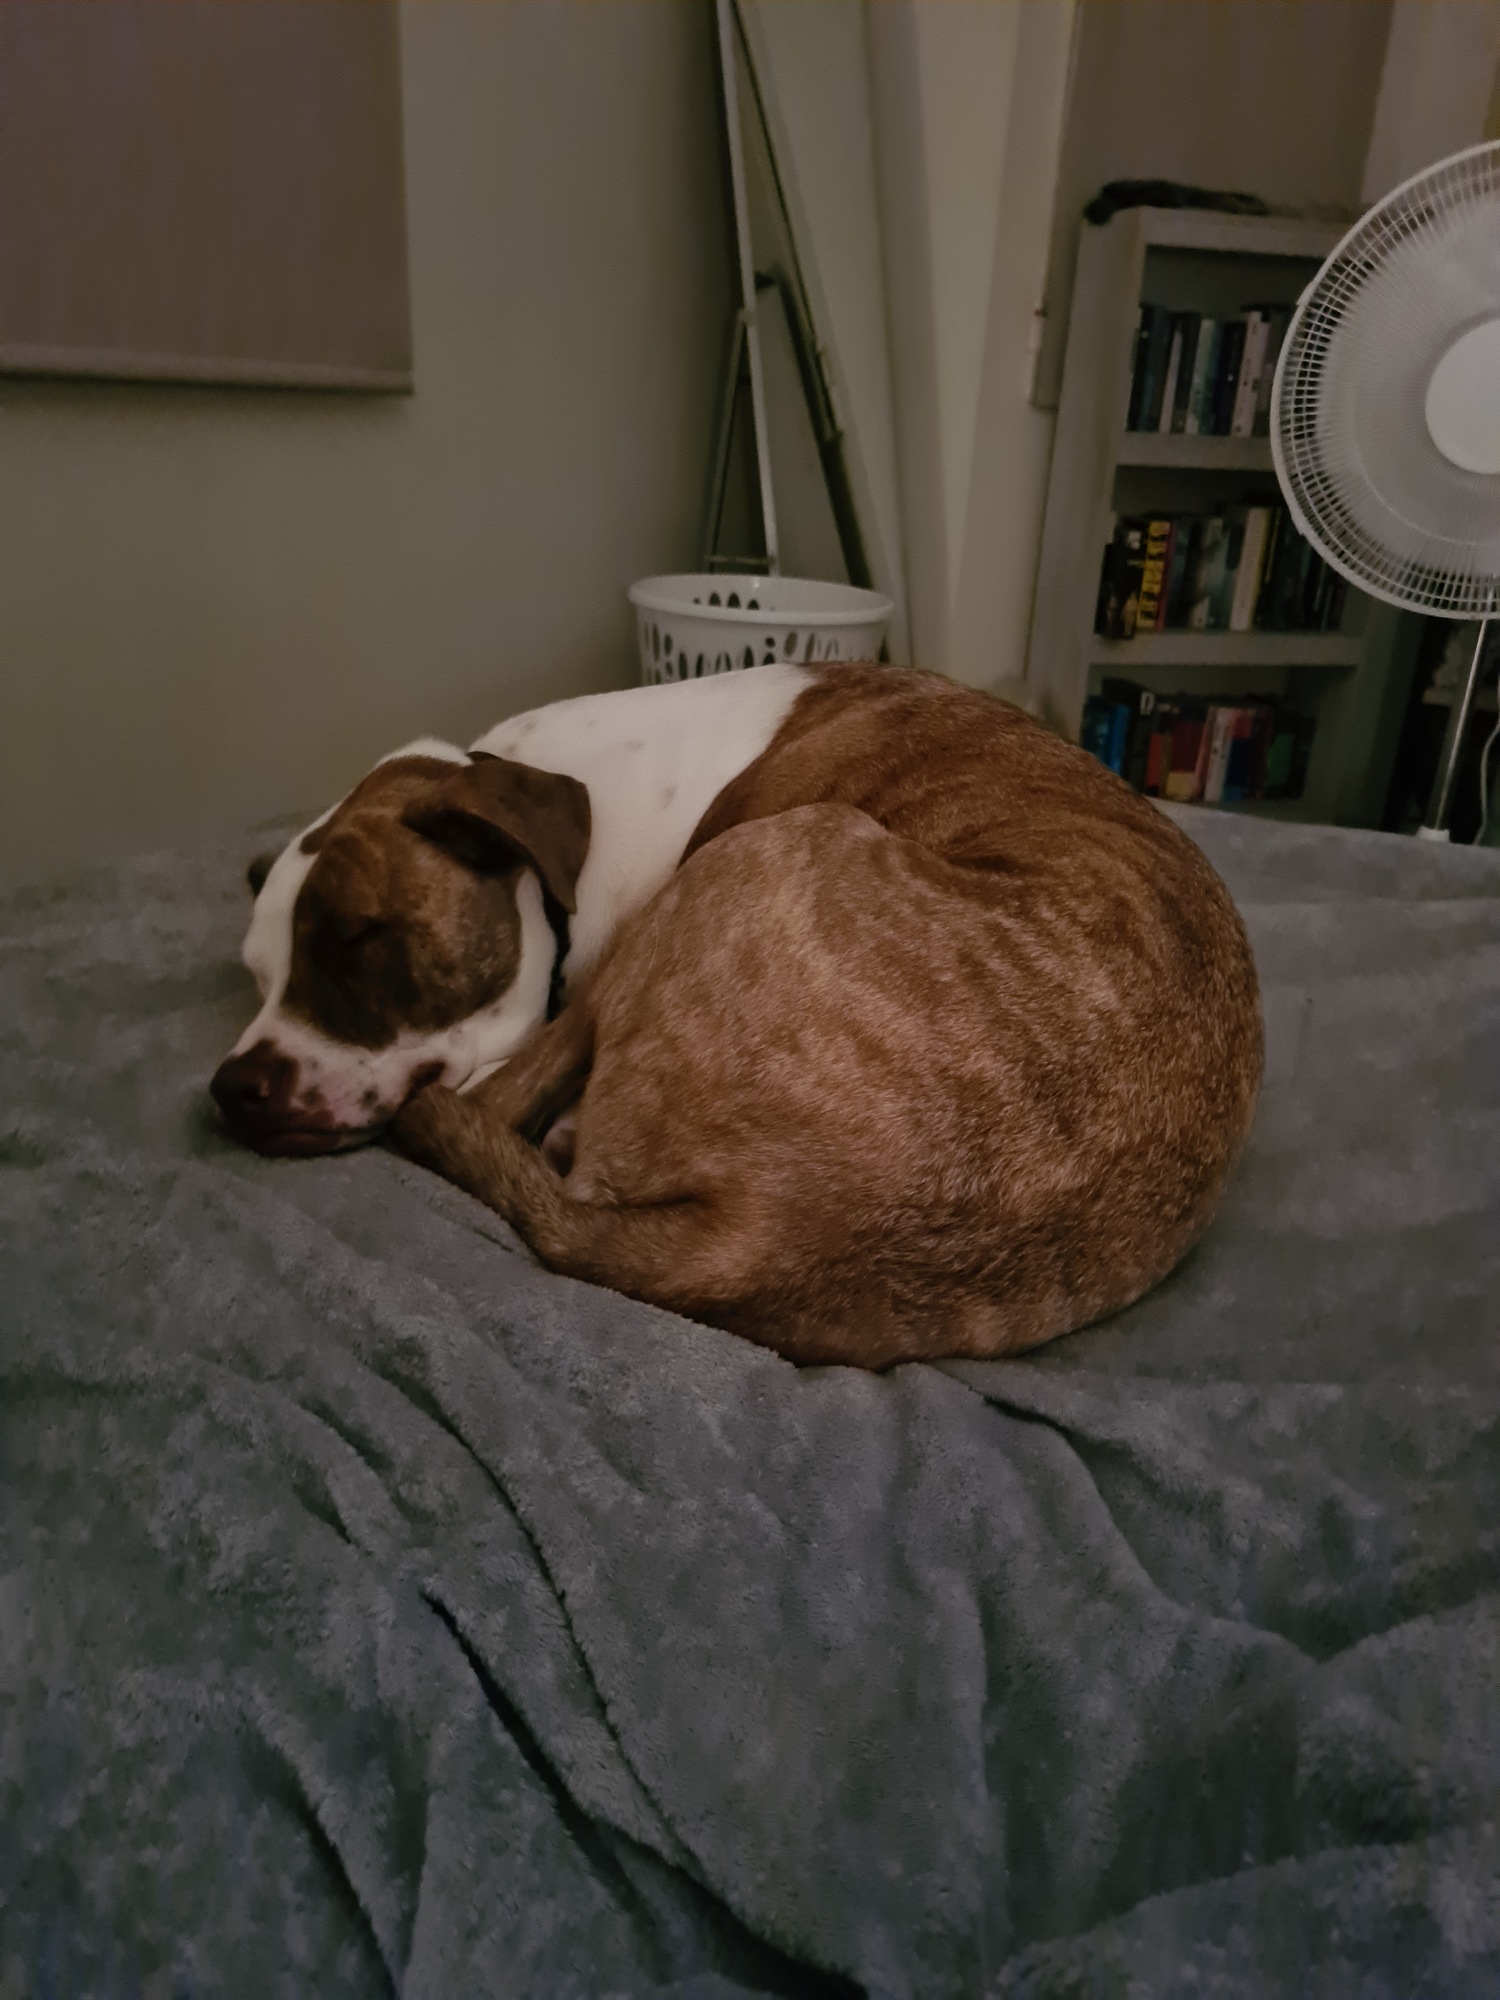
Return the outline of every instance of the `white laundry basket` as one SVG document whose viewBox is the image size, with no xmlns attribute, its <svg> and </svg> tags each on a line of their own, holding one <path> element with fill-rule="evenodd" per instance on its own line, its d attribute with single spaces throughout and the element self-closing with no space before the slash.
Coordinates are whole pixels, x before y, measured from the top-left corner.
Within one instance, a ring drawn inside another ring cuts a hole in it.
<svg viewBox="0 0 1500 2000">
<path fill-rule="evenodd" d="M 627 593 L 636 611 L 643 680 L 648 683 L 674 681 L 776 661 L 873 660 L 879 657 L 893 605 L 884 595 L 852 586 L 786 577 L 704 574 L 661 575 L 636 582 Z"/>
</svg>

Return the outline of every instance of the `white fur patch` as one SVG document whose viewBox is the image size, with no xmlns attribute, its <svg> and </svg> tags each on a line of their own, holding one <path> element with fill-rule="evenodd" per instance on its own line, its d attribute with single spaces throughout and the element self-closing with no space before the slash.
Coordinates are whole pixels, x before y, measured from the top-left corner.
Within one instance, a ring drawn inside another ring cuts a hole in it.
<svg viewBox="0 0 1500 2000">
<path fill-rule="evenodd" d="M 812 676 L 802 665 L 777 663 L 658 686 L 644 686 L 563 701 L 509 719 L 479 739 L 471 748 L 576 778 L 588 787 L 593 825 L 588 854 L 578 884 L 565 977 L 569 986 L 594 963 L 622 921 L 649 900 L 674 872 L 696 825 L 722 788 L 761 755 Z"/>
</svg>

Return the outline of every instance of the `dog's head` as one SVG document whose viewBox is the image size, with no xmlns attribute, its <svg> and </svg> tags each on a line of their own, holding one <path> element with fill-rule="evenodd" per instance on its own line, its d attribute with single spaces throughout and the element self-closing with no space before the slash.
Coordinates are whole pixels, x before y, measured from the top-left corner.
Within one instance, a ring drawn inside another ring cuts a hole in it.
<svg viewBox="0 0 1500 2000">
<path fill-rule="evenodd" d="M 423 742 L 383 762 L 340 804 L 275 857 L 252 863 L 249 880 L 257 898 L 242 954 L 261 991 L 261 1009 L 209 1086 L 230 1134 L 261 1152 L 302 1155 L 336 1150 L 373 1136 L 424 1083 L 440 1080 L 454 1089 L 511 1054 L 544 1017 L 557 946 L 545 899 L 571 913 L 590 835 L 589 793 L 577 781 L 498 758 L 471 759 L 446 745 Z"/>
</svg>

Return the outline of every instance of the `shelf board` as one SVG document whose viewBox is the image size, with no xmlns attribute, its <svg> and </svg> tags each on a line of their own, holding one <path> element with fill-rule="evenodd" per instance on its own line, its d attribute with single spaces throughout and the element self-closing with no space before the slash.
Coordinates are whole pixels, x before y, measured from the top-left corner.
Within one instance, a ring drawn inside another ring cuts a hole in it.
<svg viewBox="0 0 1500 2000">
<path fill-rule="evenodd" d="M 1271 257 L 1301 258 L 1321 263 L 1344 235 L 1350 223 L 1286 217 L 1239 217 L 1204 210 L 1145 208 L 1137 212 L 1144 242 L 1149 246 Z"/>
<path fill-rule="evenodd" d="M 1451 709 L 1457 697 L 1454 690 L 1428 687 L 1421 698 L 1424 705 Z M 1497 709 L 1497 689 L 1481 688 L 1476 690 L 1471 711 L 1495 713 Z"/>
<path fill-rule="evenodd" d="M 1270 439 L 1264 436 L 1238 437 L 1126 431 L 1122 436 L 1116 451 L 1116 463 L 1121 466 L 1145 466 L 1229 472 L 1272 472 L 1273 463 Z"/>
<path fill-rule="evenodd" d="M 1318 667 L 1348 672 L 1359 665 L 1362 641 L 1355 635 L 1321 632 L 1206 632 L 1181 630 L 1154 632 L 1121 642 L 1090 636 L 1088 657 L 1090 664 L 1119 668 L 1154 666 L 1213 669 L 1231 667 Z"/>
</svg>

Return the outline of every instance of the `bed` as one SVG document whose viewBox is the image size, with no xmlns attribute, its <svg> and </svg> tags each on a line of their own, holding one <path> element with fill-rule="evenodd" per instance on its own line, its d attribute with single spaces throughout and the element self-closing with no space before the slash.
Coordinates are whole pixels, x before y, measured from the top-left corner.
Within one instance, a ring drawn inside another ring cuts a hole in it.
<svg viewBox="0 0 1500 2000">
<path fill-rule="evenodd" d="M 247 1015 L 242 864 L 263 836 L 194 854 L 143 859 L 6 901 L 0 914 L 0 1996 L 542 1997 L 977 1996 L 1486 1995 L 1500 1991 L 1500 855 L 1182 810 L 1244 910 L 1263 978 L 1269 1073 L 1253 1140 L 1210 1235 L 1165 1286 L 1117 1320 L 1010 1363 L 799 1372 L 765 1351 L 541 1270 L 494 1215 L 382 1149 L 290 1164 L 232 1150 L 208 1118 L 203 1083 Z"/>
</svg>

